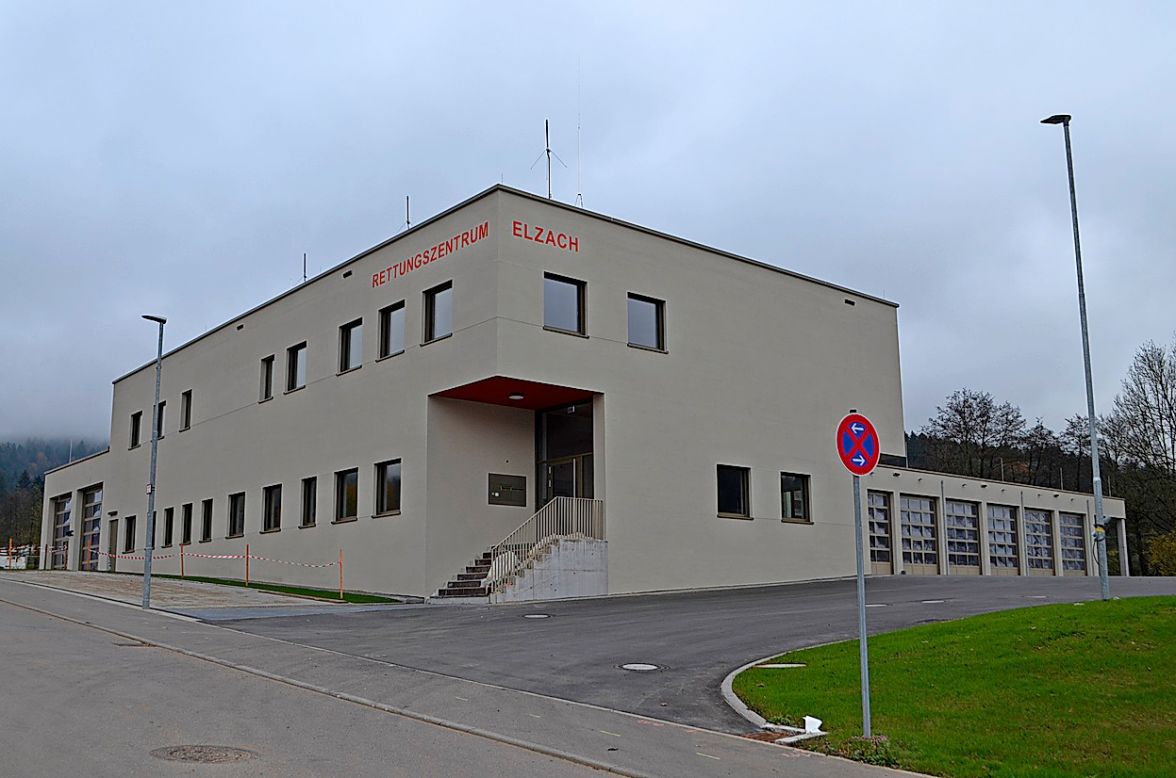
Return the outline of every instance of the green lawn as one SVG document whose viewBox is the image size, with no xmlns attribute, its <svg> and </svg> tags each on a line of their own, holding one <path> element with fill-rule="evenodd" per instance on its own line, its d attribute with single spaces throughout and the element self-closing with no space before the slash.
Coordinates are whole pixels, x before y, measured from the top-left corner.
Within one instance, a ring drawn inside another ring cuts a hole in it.
<svg viewBox="0 0 1176 778">
<path fill-rule="evenodd" d="M 344 591 L 344 598 L 340 600 L 338 590 L 327 590 L 254 582 L 250 582 L 249 588 L 311 598 L 358 604 L 387 603 L 400 603 L 395 599 L 374 595 Z M 241 580 L 214 578 L 188 575 L 183 580 L 194 581 L 229 586 L 244 587 L 245 583 Z M 153 578 L 162 578 L 182 580 L 180 576 L 153 573 Z M 127 573 L 133 575 L 139 574 Z"/>
<path fill-rule="evenodd" d="M 1045 606 L 980 616 L 872 637 L 869 642 L 873 734 L 887 736 L 895 766 L 950 778 L 997 776 L 1012 778 L 1172 777 L 1176 775 L 1176 597 L 1155 597 Z M 853 745 L 852 738 L 862 735 L 858 642 L 853 641 L 786 654 L 773 661 L 807 664 L 801 669 L 749 669 L 735 679 L 734 690 L 746 704 L 772 722 L 795 725 L 807 714 L 823 719 L 830 737 L 807 741 L 807 747 L 835 753 Z"/>
</svg>

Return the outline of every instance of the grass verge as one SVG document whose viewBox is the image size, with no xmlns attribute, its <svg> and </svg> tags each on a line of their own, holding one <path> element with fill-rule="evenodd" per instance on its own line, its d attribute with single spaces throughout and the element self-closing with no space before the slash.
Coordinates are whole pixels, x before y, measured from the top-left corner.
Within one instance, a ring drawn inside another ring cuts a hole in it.
<svg viewBox="0 0 1176 778">
<path fill-rule="evenodd" d="M 344 591 L 344 599 L 340 600 L 338 590 L 328 590 L 263 583 L 254 581 L 249 584 L 248 588 L 317 599 L 356 604 L 377 604 L 381 603 L 394 604 L 402 601 L 382 596 Z M 245 584 L 243 580 L 225 579 L 189 575 L 182 578 L 175 575 L 153 573 L 151 577 L 190 581 L 245 588 Z M 126 573 L 130 575 L 140 575 L 135 573 Z"/>
<path fill-rule="evenodd" d="M 800 725 L 805 714 L 823 719 L 830 736 L 801 743 L 802 747 L 951 778 L 994 776 L 1007 778 L 1171 778 L 1176 775 L 1176 597 L 1156 597 L 1045 606 L 997 613 L 875 636 L 869 640 L 873 732 L 890 740 L 881 744 L 862 743 L 858 641 L 787 653 L 772 662 L 807 664 L 801 669 L 748 669 L 734 680 L 734 692 L 751 708 L 774 723 Z"/>
</svg>

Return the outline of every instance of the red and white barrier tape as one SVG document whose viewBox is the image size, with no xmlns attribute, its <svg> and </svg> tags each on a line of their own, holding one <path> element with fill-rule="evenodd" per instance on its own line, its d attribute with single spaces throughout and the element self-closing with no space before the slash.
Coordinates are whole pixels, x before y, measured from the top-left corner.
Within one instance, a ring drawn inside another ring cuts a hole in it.
<svg viewBox="0 0 1176 778">
<path fill-rule="evenodd" d="M 145 556 L 141 556 L 120 554 L 112 554 L 99 551 L 98 554 L 103 556 L 120 559 L 127 559 L 141 561 L 145 561 Z M 175 558 L 176 554 L 161 555 L 152 554 L 152 560 Z"/>
<path fill-rule="evenodd" d="M 272 562 L 312 568 L 325 568 L 339 565 L 337 561 L 333 561 L 325 564 L 313 564 L 266 558 L 254 555 L 250 555 L 249 559 Z"/>
</svg>

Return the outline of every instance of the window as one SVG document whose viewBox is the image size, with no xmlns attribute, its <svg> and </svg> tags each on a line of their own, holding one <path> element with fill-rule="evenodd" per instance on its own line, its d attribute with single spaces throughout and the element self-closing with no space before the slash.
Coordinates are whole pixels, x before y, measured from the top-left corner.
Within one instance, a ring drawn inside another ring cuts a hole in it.
<svg viewBox="0 0 1176 778">
<path fill-rule="evenodd" d="M 263 531 L 280 531 L 281 515 L 281 500 L 282 488 L 280 484 L 271 486 L 265 488 L 263 494 Z"/>
<path fill-rule="evenodd" d="M 1027 565 L 1028 569 L 1052 570 L 1054 566 L 1053 556 L 1052 525 L 1050 511 L 1028 510 L 1024 511 L 1025 527 L 1025 538 Z"/>
<path fill-rule="evenodd" d="M 165 509 L 165 521 L 163 543 L 163 547 L 170 547 L 173 543 L 174 513 L 174 508 L 170 507 Z"/>
<path fill-rule="evenodd" d="M 192 540 L 193 503 L 183 504 L 181 510 L 181 545 L 186 545 L 191 544 Z"/>
<path fill-rule="evenodd" d="M 166 401 L 159 401 L 157 408 L 157 428 L 157 438 L 162 439 L 165 433 L 166 407 Z"/>
<path fill-rule="evenodd" d="M 358 319 L 340 327 L 339 356 L 339 372 L 344 372 L 358 368 L 362 363 L 362 319 Z"/>
<path fill-rule="evenodd" d="M 890 495 L 882 492 L 869 491 L 867 495 L 868 513 L 868 526 L 870 542 L 870 558 L 872 562 L 888 564 L 892 562 L 892 547 L 890 525 L 891 518 Z"/>
<path fill-rule="evenodd" d="M 453 311 L 452 290 L 452 281 L 446 283 L 425 292 L 425 343 L 442 338 L 452 334 L 452 315 Z"/>
<path fill-rule="evenodd" d="M 781 491 L 782 507 L 781 512 L 782 520 L 811 521 L 809 514 L 809 476 L 781 472 Z"/>
<path fill-rule="evenodd" d="M 303 387 L 306 383 L 306 356 L 307 344 L 304 342 L 287 349 L 287 376 L 286 391 L 292 391 Z"/>
<path fill-rule="evenodd" d="M 261 360 L 260 395 L 258 400 L 263 401 L 270 400 L 273 396 L 274 362 L 275 357 L 271 355 Z"/>
<path fill-rule="evenodd" d="M 900 511 L 903 557 L 903 565 L 924 565 L 933 566 L 938 564 L 937 527 L 936 523 L 935 500 L 930 498 L 900 495 Z"/>
<path fill-rule="evenodd" d="M 978 505 L 974 503 L 948 500 L 945 505 L 946 536 L 948 560 L 949 566 L 980 567 L 980 545 L 979 540 Z"/>
<path fill-rule="evenodd" d="M 1084 521 L 1081 514 L 1059 513 L 1059 528 L 1061 536 L 1061 554 L 1063 571 L 1085 572 L 1087 568 L 1086 561 Z"/>
<path fill-rule="evenodd" d="M 401 482 L 401 463 L 399 459 L 388 462 L 376 464 L 376 515 L 400 512 Z"/>
<path fill-rule="evenodd" d="M 989 504 L 988 509 L 988 529 L 990 560 L 993 570 L 1010 570 L 1014 571 L 1019 570 L 1016 521 L 1016 508 Z"/>
<path fill-rule="evenodd" d="M 135 547 L 135 532 L 136 516 L 129 516 L 125 518 L 124 527 L 124 553 L 129 553 L 133 551 Z"/>
<path fill-rule="evenodd" d="M 725 465 L 717 465 L 717 492 L 718 512 L 720 516 L 746 518 L 750 517 L 749 498 L 749 468 Z"/>
<path fill-rule="evenodd" d="M 665 302 L 633 294 L 628 294 L 628 345 L 665 351 L 664 310 Z"/>
<path fill-rule="evenodd" d="M 142 412 L 136 412 L 131 415 L 130 438 L 130 449 L 139 446 L 141 442 Z"/>
<path fill-rule="evenodd" d="M 379 314 L 379 358 L 383 358 L 404 352 L 404 302 L 400 301 L 381 310 Z"/>
<path fill-rule="evenodd" d="M 213 503 L 213 499 L 207 499 L 202 502 L 201 532 L 200 539 L 201 542 L 209 542 L 212 538 L 212 525 Z"/>
<path fill-rule="evenodd" d="M 302 498 L 300 526 L 305 527 L 315 526 L 316 522 L 317 484 L 317 477 L 310 477 L 302 480 L 302 489 L 301 494 Z"/>
<path fill-rule="evenodd" d="M 245 514 L 245 492 L 229 495 L 228 524 L 228 537 L 239 537 L 244 534 Z"/>
<path fill-rule="evenodd" d="M 352 520 L 357 517 L 358 469 L 343 470 L 335 473 L 335 522 Z"/>
<path fill-rule="evenodd" d="M 544 274 L 544 326 L 551 329 L 582 335 L 585 334 L 584 309 L 585 286 L 584 282 L 549 274 Z"/>
<path fill-rule="evenodd" d="M 191 428 L 191 418 L 192 390 L 187 390 L 181 394 L 181 411 L 180 430 L 182 431 Z"/>
</svg>

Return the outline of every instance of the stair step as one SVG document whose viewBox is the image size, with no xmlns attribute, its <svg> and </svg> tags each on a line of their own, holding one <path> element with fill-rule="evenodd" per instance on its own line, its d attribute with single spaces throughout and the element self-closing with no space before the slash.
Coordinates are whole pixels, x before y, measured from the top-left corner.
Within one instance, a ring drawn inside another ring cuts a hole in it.
<svg viewBox="0 0 1176 778">
<path fill-rule="evenodd" d="M 449 589 L 462 589 L 477 588 L 483 585 L 483 581 L 480 579 L 474 579 L 472 580 L 467 580 L 451 581 L 447 583 L 446 588 Z"/>
<path fill-rule="evenodd" d="M 489 595 L 489 590 L 483 586 L 479 588 L 443 589 L 438 592 L 437 597 L 441 598 L 456 597 L 466 598 L 475 597 L 485 597 Z"/>
<path fill-rule="evenodd" d="M 485 579 L 487 571 L 480 572 L 470 572 L 458 574 L 456 580 L 461 581 L 480 581 Z"/>
</svg>

